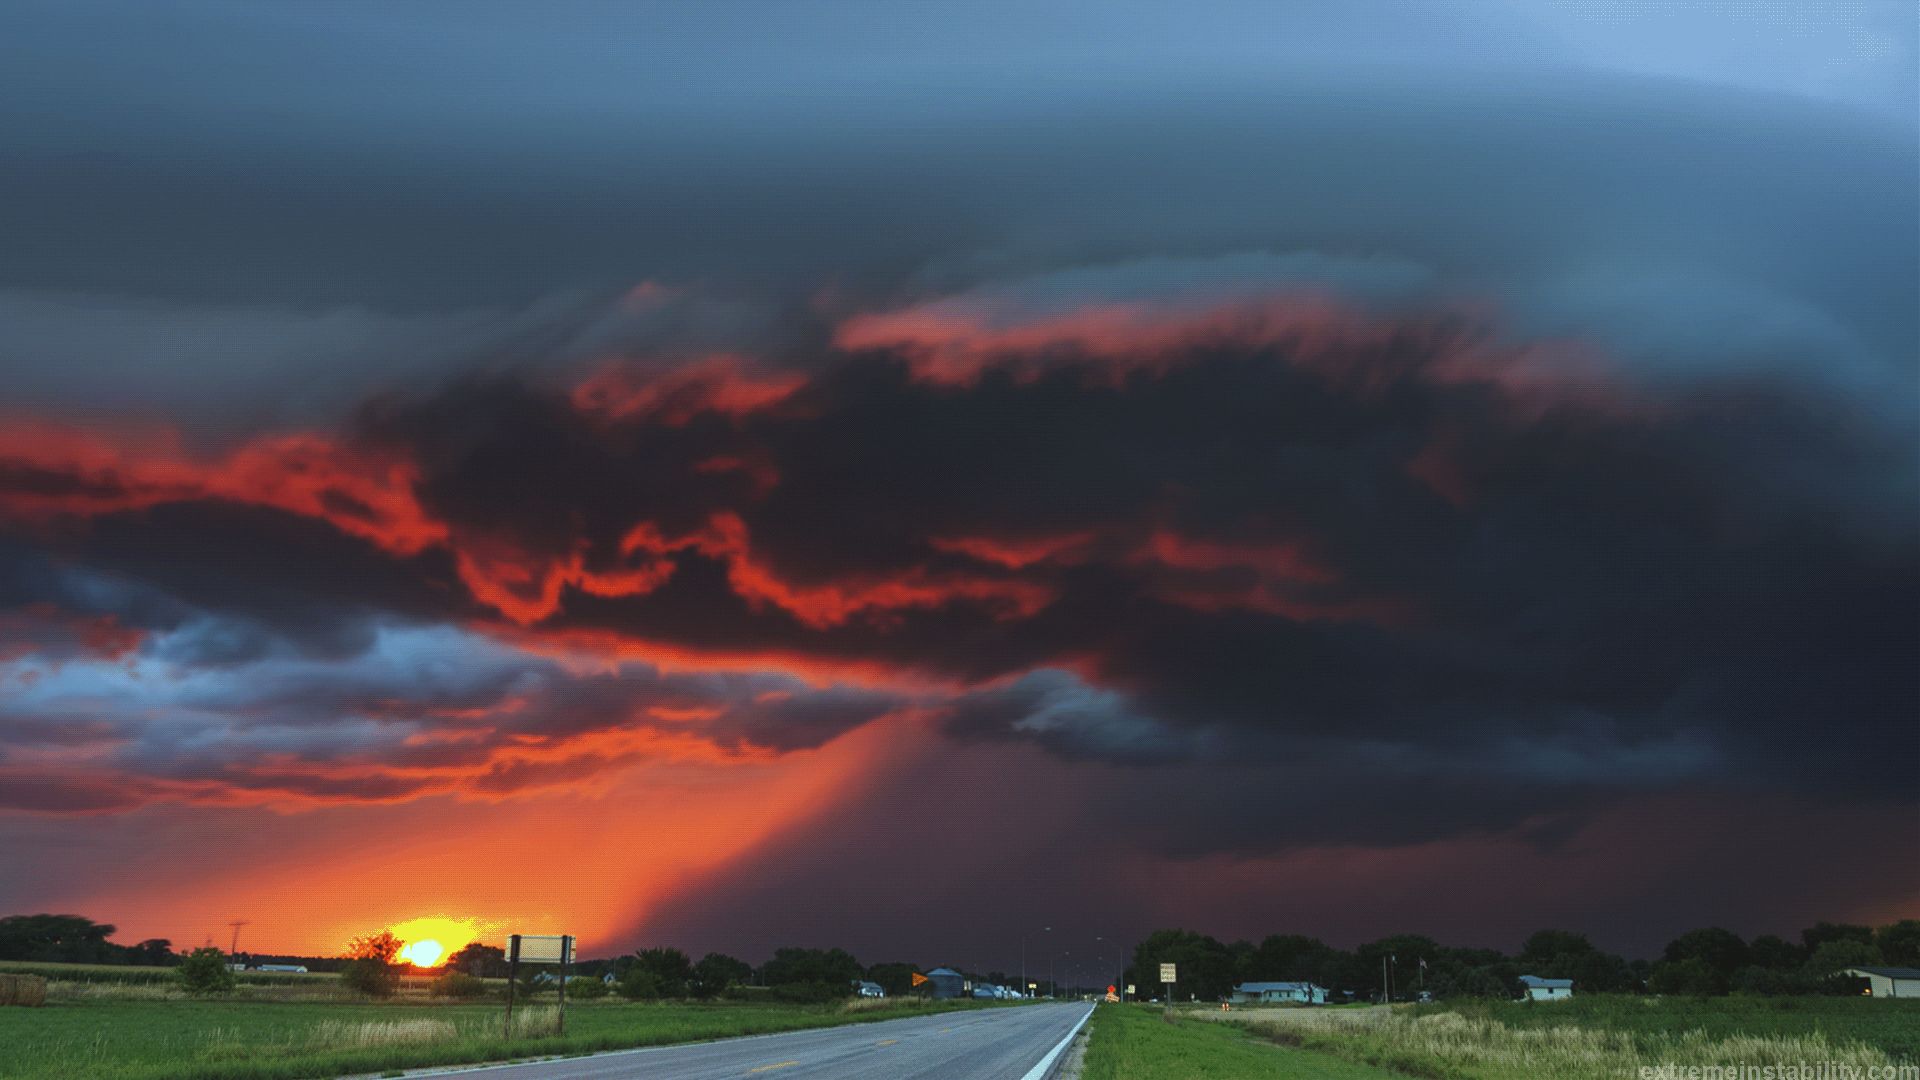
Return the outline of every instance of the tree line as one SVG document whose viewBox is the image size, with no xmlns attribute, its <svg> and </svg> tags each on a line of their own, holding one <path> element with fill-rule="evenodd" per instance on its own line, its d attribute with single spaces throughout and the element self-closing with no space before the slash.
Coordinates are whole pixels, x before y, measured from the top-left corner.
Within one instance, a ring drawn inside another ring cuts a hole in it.
<svg viewBox="0 0 1920 1080">
<path fill-rule="evenodd" d="M 1577 991 L 1698 995 L 1858 993 L 1853 981 L 1835 977 L 1845 968 L 1881 965 L 1920 966 L 1920 920 L 1908 919 L 1880 927 L 1822 922 L 1801 931 L 1798 942 L 1767 934 L 1748 940 L 1718 927 L 1691 930 L 1670 942 L 1657 960 L 1631 960 L 1596 948 L 1583 933 L 1544 929 L 1529 936 L 1515 956 L 1492 949 L 1448 947 L 1423 934 L 1392 935 L 1347 951 L 1301 935 L 1272 935 L 1258 942 L 1224 942 L 1196 932 L 1172 928 L 1154 932 L 1137 945 L 1122 977 L 1143 997 L 1160 995 L 1159 966 L 1176 963 L 1176 998 L 1223 999 L 1241 982 L 1306 981 L 1355 999 L 1378 998 L 1386 980 L 1396 1000 L 1410 999 L 1423 990 L 1437 997 L 1518 997 L 1520 975 L 1573 980 Z"/>
</svg>

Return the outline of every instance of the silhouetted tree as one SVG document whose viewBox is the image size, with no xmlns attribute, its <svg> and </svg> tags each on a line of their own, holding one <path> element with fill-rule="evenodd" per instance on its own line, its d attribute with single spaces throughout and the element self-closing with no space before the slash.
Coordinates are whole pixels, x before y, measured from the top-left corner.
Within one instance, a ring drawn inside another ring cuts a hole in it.
<svg viewBox="0 0 1920 1080">
<path fill-rule="evenodd" d="M 341 970 L 341 980 L 350 988 L 373 997 L 389 997 L 398 989 L 406 965 L 398 963 L 399 954 L 405 943 L 388 930 L 353 939 L 347 950 L 348 963 Z"/>
<path fill-rule="evenodd" d="M 1693 960 L 1702 962 L 1718 974 L 1723 981 L 1735 971 L 1748 964 L 1749 948 L 1737 934 L 1716 927 L 1692 930 L 1668 944 L 1664 952 L 1664 959 L 1670 962 Z"/>
<path fill-rule="evenodd" d="M 1920 966 L 1920 919 L 1905 919 L 1880 928 L 1875 936 L 1875 941 L 1886 963 L 1907 966 Z"/>
<path fill-rule="evenodd" d="M 724 954 L 710 952 L 693 966 L 691 988 L 699 996 L 710 997 L 721 993 L 733 986 L 744 984 L 751 978 L 752 968 L 745 962 Z"/>
<path fill-rule="evenodd" d="M 860 978 L 862 969 L 858 961 L 843 949 L 780 948 L 761 970 L 767 985 L 776 987 L 807 983 L 833 984 L 844 989 Z"/>
</svg>

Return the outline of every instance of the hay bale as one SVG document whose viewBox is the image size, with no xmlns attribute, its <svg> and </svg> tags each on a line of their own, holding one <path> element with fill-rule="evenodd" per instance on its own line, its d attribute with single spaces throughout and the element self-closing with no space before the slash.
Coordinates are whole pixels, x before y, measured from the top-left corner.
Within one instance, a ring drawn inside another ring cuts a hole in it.
<svg viewBox="0 0 1920 1080">
<path fill-rule="evenodd" d="M 45 1004 L 47 980 L 41 976 L 16 974 L 0 974 L 0 1006 L 14 1005 L 32 1007 L 41 1006 Z"/>
</svg>

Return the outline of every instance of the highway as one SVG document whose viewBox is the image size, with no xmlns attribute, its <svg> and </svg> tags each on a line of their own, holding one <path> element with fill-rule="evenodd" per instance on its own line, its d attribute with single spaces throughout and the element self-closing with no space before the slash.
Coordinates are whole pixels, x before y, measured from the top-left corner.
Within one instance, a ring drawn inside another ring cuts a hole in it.
<svg viewBox="0 0 1920 1080">
<path fill-rule="evenodd" d="M 689 1045 L 640 1049 L 520 1065 L 492 1066 L 407 1074 L 483 1078 L 489 1080 L 760 1080 L 908 1080 L 939 1077 L 943 1080 L 1037 1080 L 1051 1072 L 1042 1064 L 1092 1010 L 1088 1004 L 1052 1003 L 919 1017 Z"/>
</svg>

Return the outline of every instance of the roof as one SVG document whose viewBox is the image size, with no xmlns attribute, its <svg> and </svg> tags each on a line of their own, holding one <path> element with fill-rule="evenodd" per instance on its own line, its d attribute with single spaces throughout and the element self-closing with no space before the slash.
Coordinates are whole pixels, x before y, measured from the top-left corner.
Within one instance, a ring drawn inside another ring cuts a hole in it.
<svg viewBox="0 0 1920 1080">
<path fill-rule="evenodd" d="M 944 967 L 940 967 L 932 970 L 926 973 L 929 977 L 939 976 L 962 977 L 960 973 L 952 969 Z"/>
<path fill-rule="evenodd" d="M 1553 989 L 1572 989 L 1574 980 L 1569 979 L 1551 979 L 1528 975 L 1519 976 L 1521 982 L 1529 987 Z"/>
<path fill-rule="evenodd" d="M 881 989 L 880 984 L 872 981 L 863 981 L 858 982 L 859 987 L 863 989 L 870 988 L 877 989 Z"/>
<path fill-rule="evenodd" d="M 1310 989 L 1318 989 L 1317 985 L 1310 982 L 1247 982 L 1234 987 L 1236 993 L 1258 993 L 1272 991 L 1298 991 Z"/>
<path fill-rule="evenodd" d="M 1858 972 L 1896 979 L 1920 979 L 1920 968 L 1904 967 L 1863 967 L 1844 969 L 1850 972 Z"/>
</svg>

